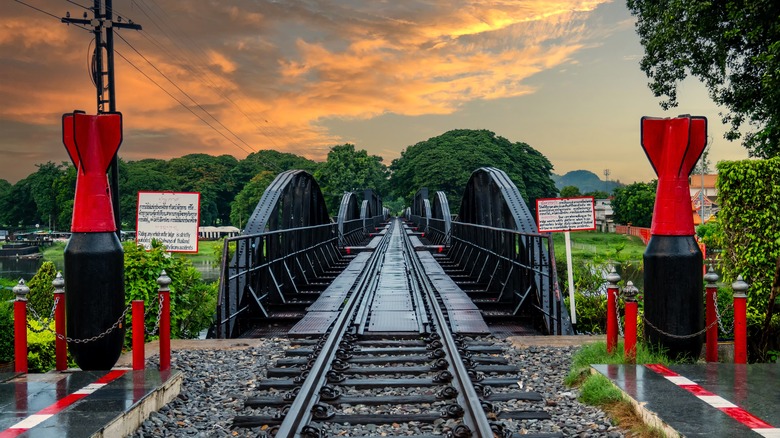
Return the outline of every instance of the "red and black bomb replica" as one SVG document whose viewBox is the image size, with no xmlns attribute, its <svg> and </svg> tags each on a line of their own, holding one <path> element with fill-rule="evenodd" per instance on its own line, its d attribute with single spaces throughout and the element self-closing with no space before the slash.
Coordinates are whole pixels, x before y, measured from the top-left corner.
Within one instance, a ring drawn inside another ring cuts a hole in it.
<svg viewBox="0 0 780 438">
<path fill-rule="evenodd" d="M 123 251 L 117 235 L 111 198 L 106 171 L 122 140 L 122 116 L 118 113 L 87 115 L 82 112 L 62 115 L 63 142 L 77 170 L 77 178 L 71 230 L 72 234 L 64 253 L 64 264 L 66 288 L 66 331 L 70 338 L 84 340 L 94 338 L 110 330 L 106 336 L 83 343 L 71 343 L 69 348 L 78 366 L 83 370 L 107 370 L 112 368 L 120 356 L 124 338 L 123 320 L 111 330 L 125 311 Z"/>
<path fill-rule="evenodd" d="M 644 254 L 644 296 L 645 338 L 651 347 L 659 346 L 667 350 L 671 357 L 699 357 L 702 345 L 702 336 L 684 337 L 703 330 L 703 256 L 695 240 L 691 200 L 688 177 L 706 146 L 707 132 L 707 121 L 705 117 L 689 116 L 665 119 L 645 117 L 641 119 L 642 146 L 658 177 L 658 184 L 651 229 L 651 238 Z"/>
</svg>

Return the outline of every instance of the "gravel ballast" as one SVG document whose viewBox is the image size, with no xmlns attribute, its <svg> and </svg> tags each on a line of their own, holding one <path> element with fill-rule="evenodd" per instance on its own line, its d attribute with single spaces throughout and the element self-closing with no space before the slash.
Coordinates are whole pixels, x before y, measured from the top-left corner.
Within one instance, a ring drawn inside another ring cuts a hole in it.
<svg viewBox="0 0 780 438">
<path fill-rule="evenodd" d="M 275 395 L 267 390 L 261 393 L 256 389 L 256 383 L 265 379 L 267 367 L 273 366 L 276 359 L 284 357 L 284 350 L 290 348 L 292 341 L 282 338 L 253 340 L 254 346 L 243 349 L 217 350 L 175 350 L 172 354 L 172 367 L 183 372 L 184 377 L 181 394 L 158 412 L 154 412 L 130 437 L 256 437 L 265 435 L 261 429 L 229 428 L 235 415 L 268 415 L 277 412 L 270 408 L 252 409 L 244 408 L 244 401 L 250 397 Z M 513 346 L 509 341 L 493 338 L 479 338 L 505 346 L 504 355 L 510 363 L 519 366 L 521 373 L 520 383 L 524 390 L 540 392 L 545 400 L 541 402 L 525 402 L 517 401 L 497 403 L 497 407 L 504 410 L 529 409 L 543 409 L 551 415 L 551 420 L 504 421 L 516 433 L 545 433 L 558 432 L 568 437 L 599 437 L 614 438 L 624 436 L 627 432 L 611 424 L 609 417 L 600 409 L 577 402 L 578 390 L 564 386 L 563 381 L 569 369 L 572 355 L 580 348 L 576 346 Z M 382 427 L 361 427 L 351 431 L 348 426 L 338 427 L 337 436 L 363 436 L 386 433 L 389 429 Z M 427 428 L 404 427 L 387 436 L 401 436 L 432 432 Z M 149 368 L 157 368 L 157 356 L 147 360 Z"/>
</svg>

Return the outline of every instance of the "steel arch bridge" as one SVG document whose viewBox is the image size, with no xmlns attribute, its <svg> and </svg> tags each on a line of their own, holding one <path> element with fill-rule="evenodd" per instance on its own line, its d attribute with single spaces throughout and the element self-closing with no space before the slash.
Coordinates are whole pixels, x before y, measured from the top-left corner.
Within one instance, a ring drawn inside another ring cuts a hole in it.
<svg viewBox="0 0 780 438">
<path fill-rule="evenodd" d="M 310 174 L 298 169 L 280 173 L 265 192 L 241 235 L 227 240 L 224 249 L 215 324 L 209 335 L 220 338 L 250 336 L 258 324 L 276 321 L 297 321 L 305 314 L 305 310 L 344 268 L 350 259 L 349 249 L 363 244 L 390 215 L 373 189 L 344 193 L 336 216 L 330 218 L 318 184 Z M 406 212 L 406 218 L 415 224 L 421 236 L 433 245 L 446 250 L 438 258 L 440 264 L 478 306 L 486 318 L 514 318 L 532 325 L 539 331 L 549 334 L 574 334 L 558 287 L 551 237 L 538 233 L 534 218 L 516 187 L 502 170 L 487 167 L 476 170 L 468 181 L 462 200 L 459 217 L 453 219 L 445 192 L 436 192 L 430 200 L 427 188 L 419 189 Z"/>
</svg>

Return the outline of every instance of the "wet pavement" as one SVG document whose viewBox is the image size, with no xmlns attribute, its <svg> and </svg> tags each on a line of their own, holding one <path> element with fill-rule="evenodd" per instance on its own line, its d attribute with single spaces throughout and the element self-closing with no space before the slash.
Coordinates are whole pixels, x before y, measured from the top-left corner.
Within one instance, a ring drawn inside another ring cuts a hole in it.
<svg viewBox="0 0 780 438">
<path fill-rule="evenodd" d="M 713 363 L 714 364 L 658 365 L 591 365 L 595 370 L 608 378 L 632 399 L 641 412 L 645 422 L 663 429 L 670 436 L 703 437 L 741 437 L 760 436 L 780 438 L 780 364 L 756 364 L 744 365 Z"/>
<path fill-rule="evenodd" d="M 171 371 L 114 369 L 110 371 L 74 371 L 33 374 L 0 373 L 0 438 L 21 436 L 35 438 L 86 437 L 119 437 L 132 433 L 151 412 L 159 409 L 179 394 L 182 378 L 181 371 Z"/>
</svg>

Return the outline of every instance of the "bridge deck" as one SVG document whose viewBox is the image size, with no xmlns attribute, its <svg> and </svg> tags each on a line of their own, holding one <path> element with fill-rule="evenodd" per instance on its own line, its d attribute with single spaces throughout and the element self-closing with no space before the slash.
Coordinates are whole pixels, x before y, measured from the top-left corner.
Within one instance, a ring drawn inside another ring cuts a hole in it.
<svg viewBox="0 0 780 438">
<path fill-rule="evenodd" d="M 388 245 L 382 254 L 383 260 L 376 274 L 376 288 L 369 308 L 365 333 L 421 333 L 427 329 L 428 319 L 416 311 L 418 304 L 414 297 L 409 270 L 404 254 L 407 229 L 397 226 L 392 229 Z M 307 314 L 287 333 L 294 336 L 321 335 L 327 332 L 336 318 L 350 291 L 355 287 L 361 272 L 367 268 L 368 260 L 379 245 L 383 235 L 376 235 L 366 247 L 352 247 L 361 249 L 348 266 L 307 310 Z M 451 328 L 455 333 L 474 334 L 486 334 L 490 332 L 477 307 L 443 270 L 429 252 L 415 249 L 409 257 L 419 257 L 430 282 L 439 293 L 447 311 Z M 422 245 L 416 236 L 411 236 L 413 244 Z"/>
</svg>

